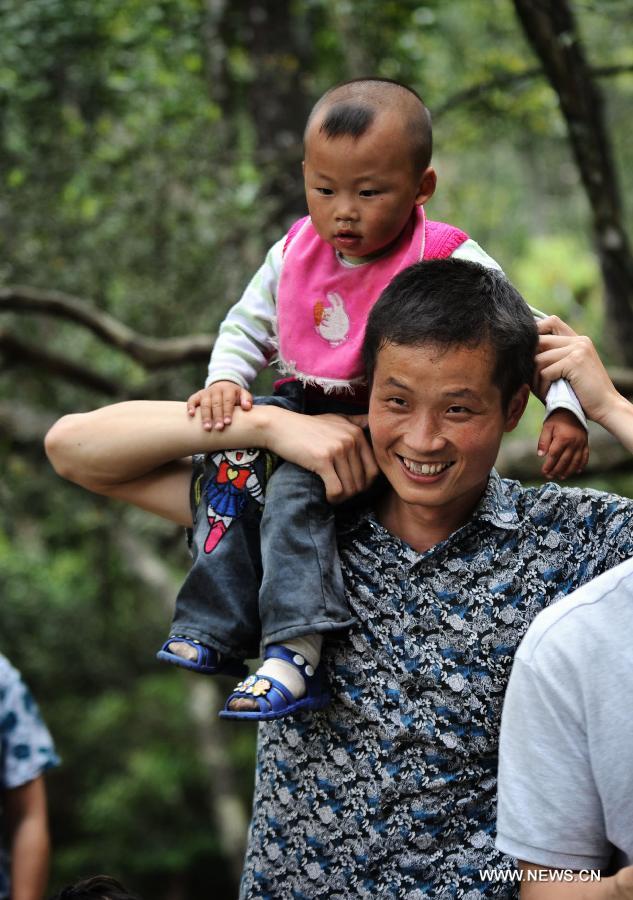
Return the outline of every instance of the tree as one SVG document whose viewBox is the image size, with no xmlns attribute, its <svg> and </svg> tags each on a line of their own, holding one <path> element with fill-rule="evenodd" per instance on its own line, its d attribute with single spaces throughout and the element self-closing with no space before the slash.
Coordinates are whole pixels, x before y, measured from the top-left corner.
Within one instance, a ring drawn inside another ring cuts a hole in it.
<svg viewBox="0 0 633 900">
<path fill-rule="evenodd" d="M 604 100 L 588 62 L 569 0 L 512 0 L 527 38 L 542 64 L 545 75 L 559 99 L 561 111 L 566 123 L 569 141 L 589 202 L 596 250 L 604 279 L 606 307 L 610 329 L 622 357 L 629 365 L 633 364 L 633 255 L 623 219 L 623 206 L 604 109 Z"/>
</svg>

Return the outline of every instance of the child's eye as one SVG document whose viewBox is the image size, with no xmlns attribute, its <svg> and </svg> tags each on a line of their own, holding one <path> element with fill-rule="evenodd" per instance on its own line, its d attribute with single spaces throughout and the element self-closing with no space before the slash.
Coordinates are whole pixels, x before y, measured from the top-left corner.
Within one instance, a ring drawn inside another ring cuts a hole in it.
<svg viewBox="0 0 633 900">
<path fill-rule="evenodd" d="M 359 193 L 361 197 L 371 197 L 376 196 L 380 194 L 380 191 L 375 189 L 367 189 L 365 190 L 361 190 Z"/>
<path fill-rule="evenodd" d="M 332 189 L 323 187 L 316 187 L 315 189 L 320 195 L 325 196 L 329 196 L 333 195 L 334 191 Z"/>
</svg>

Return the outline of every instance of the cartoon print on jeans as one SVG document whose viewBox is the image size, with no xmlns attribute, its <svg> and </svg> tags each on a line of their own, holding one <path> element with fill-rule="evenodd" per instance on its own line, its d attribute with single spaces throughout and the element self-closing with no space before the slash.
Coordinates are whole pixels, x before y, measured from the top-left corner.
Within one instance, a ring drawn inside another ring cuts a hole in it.
<svg viewBox="0 0 633 900">
<path fill-rule="evenodd" d="M 313 310 L 316 332 L 333 347 L 338 346 L 346 341 L 350 325 L 350 321 L 341 296 L 337 293 L 331 292 L 326 295 L 330 305 L 326 307 L 320 299 L 314 305 Z"/>
<path fill-rule="evenodd" d="M 250 449 L 228 450 L 213 455 L 212 460 L 218 467 L 217 471 L 206 487 L 207 514 L 210 530 L 204 545 L 205 553 L 211 553 L 225 534 L 232 521 L 241 515 L 250 496 L 262 506 L 264 501 L 264 492 L 252 462 L 260 455 L 259 449 Z"/>
</svg>

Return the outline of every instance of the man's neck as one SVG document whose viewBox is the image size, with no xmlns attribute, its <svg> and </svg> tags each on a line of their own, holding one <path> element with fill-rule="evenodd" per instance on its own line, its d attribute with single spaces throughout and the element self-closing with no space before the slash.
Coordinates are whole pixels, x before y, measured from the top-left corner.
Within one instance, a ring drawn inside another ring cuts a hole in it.
<svg viewBox="0 0 633 900">
<path fill-rule="evenodd" d="M 387 491 L 377 504 L 376 509 L 378 521 L 388 530 L 420 553 L 424 552 L 443 541 L 468 522 L 483 493 L 484 488 L 477 496 L 464 498 L 464 502 L 454 504 L 449 507 L 430 507 L 405 503 L 391 490 Z"/>
</svg>

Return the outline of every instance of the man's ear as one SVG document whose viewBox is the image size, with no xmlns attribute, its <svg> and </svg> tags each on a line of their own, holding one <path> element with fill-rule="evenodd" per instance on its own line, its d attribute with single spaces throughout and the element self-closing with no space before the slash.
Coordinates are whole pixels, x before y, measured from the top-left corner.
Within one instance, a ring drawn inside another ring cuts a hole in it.
<svg viewBox="0 0 633 900">
<path fill-rule="evenodd" d="M 418 192 L 415 199 L 415 205 L 419 206 L 424 204 L 431 198 L 435 191 L 437 182 L 437 175 L 433 167 L 429 166 L 424 171 L 420 177 L 418 188 Z"/>
<path fill-rule="evenodd" d="M 511 432 L 516 427 L 524 412 L 529 398 L 530 390 L 530 386 L 524 383 L 517 391 L 511 399 L 505 414 L 505 420 L 504 432 Z"/>
</svg>

